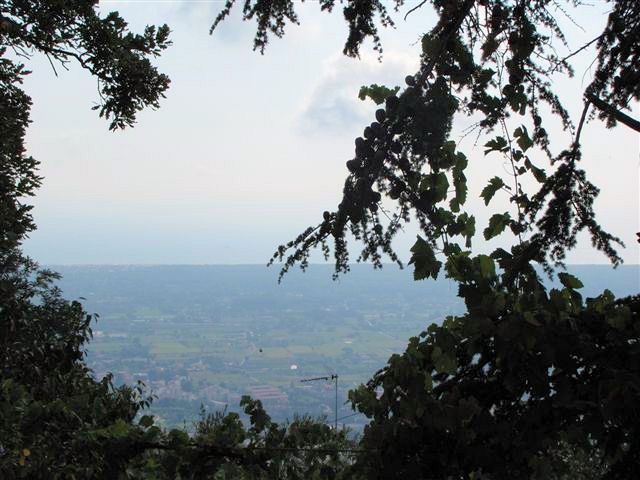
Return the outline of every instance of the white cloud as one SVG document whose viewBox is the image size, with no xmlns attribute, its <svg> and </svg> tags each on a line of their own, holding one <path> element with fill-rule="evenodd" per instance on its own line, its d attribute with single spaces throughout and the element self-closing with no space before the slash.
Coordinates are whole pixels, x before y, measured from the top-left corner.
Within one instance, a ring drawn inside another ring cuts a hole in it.
<svg viewBox="0 0 640 480">
<path fill-rule="evenodd" d="M 418 66 L 417 58 L 406 53 L 385 51 L 382 62 L 378 61 L 374 53 L 368 53 L 358 60 L 345 57 L 341 52 L 324 59 L 321 75 L 316 84 L 310 88 L 310 93 L 296 118 L 300 132 L 308 134 L 319 130 L 323 133 L 343 133 L 347 129 L 363 127 L 368 123 L 375 107 L 371 102 L 363 102 L 357 98 L 361 86 L 376 83 L 391 87 L 403 85 L 404 76 L 417 70 Z"/>
</svg>

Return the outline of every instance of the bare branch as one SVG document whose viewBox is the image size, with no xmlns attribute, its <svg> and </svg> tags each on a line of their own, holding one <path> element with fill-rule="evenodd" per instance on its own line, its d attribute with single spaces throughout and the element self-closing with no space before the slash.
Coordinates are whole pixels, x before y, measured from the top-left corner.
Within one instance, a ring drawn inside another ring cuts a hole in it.
<svg viewBox="0 0 640 480">
<path fill-rule="evenodd" d="M 617 109 L 613 106 L 607 103 L 591 93 L 586 93 L 585 97 L 599 109 L 611 115 L 618 121 L 624 124 L 635 131 L 640 132 L 640 121 L 636 120 Z"/>
<path fill-rule="evenodd" d="M 556 65 L 551 71 L 551 73 L 555 72 L 557 69 L 559 65 L 563 65 L 567 60 L 583 51 L 594 43 L 601 39 L 604 35 L 604 33 L 596 37 L 575 51 L 571 53 L 556 63 Z"/>
<path fill-rule="evenodd" d="M 407 17 L 412 13 L 423 6 L 427 1 L 428 0 L 424 0 L 421 2 L 416 6 L 412 8 L 405 14 L 404 19 L 406 22 Z"/>
<path fill-rule="evenodd" d="M 590 103 L 589 101 L 586 101 L 584 105 L 583 112 L 582 112 L 575 138 L 574 143 L 574 149 L 578 148 L 581 134 L 584 123 L 588 110 Z"/>
</svg>

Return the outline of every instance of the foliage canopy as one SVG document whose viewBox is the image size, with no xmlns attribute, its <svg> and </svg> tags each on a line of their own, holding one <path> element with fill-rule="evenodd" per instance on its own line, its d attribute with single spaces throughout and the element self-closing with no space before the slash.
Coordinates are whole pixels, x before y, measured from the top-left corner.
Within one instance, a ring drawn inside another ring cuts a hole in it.
<svg viewBox="0 0 640 480">
<path fill-rule="evenodd" d="M 328 240 L 333 242 L 336 273 L 349 271 L 348 233 L 362 243 L 361 259 L 380 267 L 384 255 L 399 261 L 391 242 L 404 222 L 415 216 L 422 230 L 410 253 L 416 281 L 443 274 L 457 281 L 468 311 L 412 337 L 404 354 L 396 355 L 366 384 L 349 393 L 352 405 L 372 419 L 358 445 L 316 421 L 301 417 L 286 425 L 274 424 L 258 402 L 245 397 L 241 403 L 251 422 L 247 429 L 235 414 L 204 414 L 193 438 L 182 430 L 162 431 L 150 416 L 136 416 L 149 402 L 140 387 L 113 387 L 110 377 L 97 381 L 85 365 L 83 345 L 91 337 L 90 320 L 79 303 L 64 301 L 52 283 L 56 274 L 42 270 L 20 252 L 20 243 L 35 227 L 24 198 L 33 195 L 40 183 L 36 160 L 26 155 L 24 141 L 31 101 L 19 84 L 28 72 L 20 61 L 35 53 L 46 54 L 56 66 L 74 60 L 99 80 L 101 100 L 96 108 L 114 130 L 132 125 L 140 108 L 157 106 L 170 81 L 149 62 L 169 45 L 169 27 L 147 27 L 142 34 L 132 34 L 117 12 L 99 16 L 94 2 L 0 0 L 0 437 L 0 473 L 7 477 L 164 478 L 399 478 L 565 478 L 569 476 L 629 478 L 640 468 L 640 301 L 638 297 L 616 300 L 608 290 L 593 299 L 582 299 L 580 280 L 564 272 L 557 275 L 563 287 L 547 290 L 539 275 L 539 264 L 551 275 L 583 229 L 616 266 L 621 261 L 615 249 L 621 241 L 598 226 L 592 209 L 598 190 L 580 167 L 580 138 L 585 121 L 597 115 L 611 127 L 620 122 L 637 130 L 638 124 L 622 111 L 640 96 L 639 46 L 640 4 L 633 0 L 612 0 L 608 23 L 591 41 L 597 48 L 596 74 L 585 90 L 583 115 L 573 120 L 552 86 L 554 74 L 572 75 L 571 54 L 561 58 L 552 45 L 566 40 L 552 9 L 558 4 L 550 0 L 425 0 L 411 10 L 430 4 L 439 16 L 436 25 L 423 36 L 420 70 L 406 79 L 402 90 L 376 85 L 362 87 L 359 95 L 379 104 L 375 119 L 356 140 L 340 205 L 291 242 L 279 248 L 272 260 L 284 260 L 283 273 L 298 262 L 304 269 L 314 247 L 329 255 Z M 477 221 L 466 209 L 468 160 L 450 134 L 455 115 L 472 115 L 488 138 L 484 153 L 503 156 L 512 168 L 512 177 L 494 176 L 480 194 L 488 209 L 494 196 L 506 192 L 513 209 L 494 212 L 483 230 L 484 239 L 513 234 L 513 248 L 475 256 L 471 249 Z M 346 0 L 342 11 L 349 28 L 344 54 L 356 57 L 367 38 L 382 55 L 378 27 L 394 25 L 384 3 L 377 0 Z M 243 0 L 243 17 L 258 22 L 254 48 L 263 51 L 271 34 L 282 37 L 287 22 L 298 22 L 292 0 Z M 573 138 L 556 155 L 546 128 L 555 115 Z M 236 0 L 229 0 L 211 28 L 228 16 Z M 383 211 L 382 196 L 395 201 L 395 212 Z M 526 192 L 522 176 L 531 176 L 538 188 Z M 320 0 L 320 9 L 331 12 L 336 0 Z"/>
<path fill-rule="evenodd" d="M 149 60 L 168 46 L 168 27 L 148 27 L 142 36 L 129 33 L 123 20 L 116 12 L 100 18 L 94 3 L 85 1 L 43 2 L 3 0 L 0 4 L 0 409 L 0 475 L 4 478 L 114 478 L 136 452 L 121 450 L 113 437 L 100 435 L 100 431 L 131 422 L 140 408 L 149 404 L 139 387 L 114 387 L 109 376 L 97 381 L 84 362 L 84 344 L 91 336 L 91 319 L 79 303 L 64 300 L 53 282 L 58 276 L 42 268 L 21 253 L 20 244 L 35 227 L 26 199 L 34 194 L 41 181 L 37 173 L 38 161 L 26 154 L 25 133 L 30 121 L 31 99 L 20 86 L 27 71 L 23 63 L 34 54 L 46 54 L 54 64 L 63 66 L 72 58 L 99 80 L 101 102 L 96 108 L 101 116 L 110 120 L 110 129 L 121 128 L 133 124 L 137 111 L 146 106 L 156 107 L 169 82 L 167 77 L 157 72 Z"/>
<path fill-rule="evenodd" d="M 96 12 L 96 1 L 0 1 L 0 478 L 152 478 L 302 478 L 334 478 L 348 460 L 351 443 L 344 432 L 337 433 L 316 419 L 299 418 L 284 426 L 273 423 L 259 402 L 246 397 L 241 404 L 250 420 L 250 427 L 245 427 L 236 413 L 203 415 L 192 438 L 180 428 L 166 431 L 156 425 L 153 417 L 139 413 L 151 403 L 142 385 L 115 387 L 110 375 L 98 381 L 84 361 L 86 343 L 91 337 L 91 318 L 78 302 L 65 301 L 55 286 L 56 273 L 41 269 L 21 252 L 21 243 L 35 227 L 26 198 L 34 195 L 42 180 L 37 174 L 38 161 L 26 154 L 25 133 L 30 121 L 31 98 L 21 89 L 22 78 L 29 73 L 21 62 L 38 53 L 50 57 L 52 68 L 76 61 L 99 81 L 100 102 L 94 109 L 109 121 L 111 130 L 133 126 L 138 111 L 145 107 L 157 108 L 170 81 L 149 62 L 170 45 L 168 26 L 148 26 L 141 35 L 129 32 L 125 21 L 114 11 L 102 17 Z"/>
<path fill-rule="evenodd" d="M 580 280 L 564 272 L 558 275 L 563 287 L 549 290 L 542 283 L 536 264 L 551 275 L 576 244 L 578 232 L 587 231 L 594 246 L 617 266 L 621 261 L 616 249 L 623 241 L 600 228 L 592 207 L 599 191 L 580 167 L 582 131 L 586 121 L 597 116 L 612 128 L 619 122 L 640 131 L 637 122 L 624 113 L 640 96 L 640 3 L 628 0 L 613 0 L 605 30 L 593 33 L 593 40 L 563 58 L 553 45 L 568 45 L 557 15 L 564 15 L 564 8 L 590 8 L 582 2 L 495 0 L 434 0 L 420 2 L 411 12 L 428 4 L 436 11 L 438 22 L 423 36 L 419 71 L 405 78 L 406 88 L 396 91 L 380 85 L 363 86 L 359 95 L 380 105 L 374 120 L 355 141 L 355 156 L 348 162 L 342 200 L 334 211 L 324 211 L 322 220 L 276 251 L 270 263 L 284 261 L 281 276 L 296 264 L 306 269 L 311 252 L 318 247 L 328 259 L 332 242 L 336 276 L 349 270 L 348 234 L 362 246 L 359 258 L 381 268 L 384 255 L 400 264 L 391 242 L 404 223 L 415 217 L 422 231 L 410 253 L 416 281 L 444 274 L 457 282 L 468 313 L 447 319 L 410 339 L 406 352 L 395 356 L 368 382 L 350 393 L 351 404 L 371 419 L 360 445 L 371 453 L 360 456 L 354 470 L 366 478 L 544 478 L 576 475 L 575 458 L 589 459 L 595 466 L 588 475 L 627 478 L 640 468 L 640 438 L 637 407 L 640 394 L 638 297 L 616 300 L 608 290 L 595 299 L 582 299 Z M 511 251 L 498 248 L 489 255 L 473 255 L 471 248 L 476 229 L 475 217 L 466 211 L 468 159 L 450 133 L 456 115 L 472 116 L 479 134 L 486 135 L 485 154 L 501 155 L 510 167 L 511 178 L 496 175 L 480 194 L 488 209 L 495 195 L 506 192 L 513 209 L 492 212 L 482 234 L 486 241 L 501 235 L 514 235 Z M 365 39 L 372 38 L 375 50 L 382 52 L 376 24 L 393 25 L 384 5 L 375 1 L 347 0 L 342 11 L 350 29 L 344 53 L 356 57 Z M 571 118 L 552 82 L 557 75 L 573 76 L 571 58 L 592 44 L 597 48 L 594 79 L 584 90 L 584 107 L 580 118 Z M 244 19 L 258 23 L 254 47 L 263 52 L 270 33 L 282 37 L 286 21 L 298 22 L 292 1 L 244 0 Z M 572 138 L 557 154 L 548 132 L 554 116 Z M 212 27 L 228 15 L 235 2 L 230 0 Z M 383 196 L 395 203 L 395 211 L 387 212 L 381 202 Z M 331 11 L 335 1 L 320 2 L 321 9 Z M 525 189 L 527 175 L 537 187 Z"/>
</svg>

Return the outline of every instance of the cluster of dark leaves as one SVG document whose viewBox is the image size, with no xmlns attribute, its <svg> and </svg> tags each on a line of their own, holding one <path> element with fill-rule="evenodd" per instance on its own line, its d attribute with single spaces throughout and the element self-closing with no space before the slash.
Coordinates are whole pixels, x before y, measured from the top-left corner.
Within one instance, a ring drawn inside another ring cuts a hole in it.
<svg viewBox="0 0 640 480">
<path fill-rule="evenodd" d="M 411 251 L 415 279 L 436 278 L 442 270 L 458 283 L 468 311 L 411 339 L 405 354 L 392 356 L 387 367 L 350 394 L 354 406 L 372 419 L 356 453 L 345 436 L 312 419 L 298 419 L 286 426 L 273 423 L 259 402 L 246 398 L 241 402 L 252 425 L 246 429 L 235 414 L 204 414 L 193 437 L 180 430 L 163 431 L 150 416 L 135 417 L 149 402 L 140 386 L 115 388 L 109 377 L 96 381 L 84 363 L 83 345 L 90 337 L 90 319 L 78 303 L 65 301 L 51 284 L 56 275 L 42 270 L 20 253 L 20 243 L 34 227 L 28 208 L 21 201 L 38 187 L 37 162 L 25 154 L 24 143 L 30 100 L 19 87 L 25 69 L 6 57 L 7 49 L 26 57 L 37 51 L 62 64 L 73 58 L 98 78 L 103 99 L 98 107 L 114 129 L 131 125 L 143 106 L 156 107 L 169 83 L 148 61 L 168 46 L 168 27 L 147 27 L 143 35 L 133 35 L 116 12 L 100 18 L 91 2 L 0 0 L 1 211 L 0 329 L 2 352 L 0 387 L 0 471 L 5 476 L 112 478 L 189 478 L 217 474 L 239 478 L 400 478 L 480 478 L 563 477 L 581 457 L 592 468 L 584 475 L 628 478 L 640 467 L 638 297 L 616 301 L 609 291 L 585 302 L 579 294 L 580 280 L 560 273 L 563 288 L 546 291 L 532 265 L 560 263 L 581 229 L 589 231 L 595 246 L 617 264 L 616 238 L 603 231 L 594 218 L 593 203 L 598 191 L 579 168 L 581 119 L 572 147 L 553 158 L 540 111 L 546 103 L 569 130 L 574 127 L 549 81 L 552 72 L 572 72 L 566 58 L 558 58 L 551 41 L 565 38 L 550 10 L 552 1 L 514 2 L 503 0 L 432 1 L 441 19 L 423 39 L 421 68 L 402 91 L 374 85 L 360 92 L 383 107 L 357 141 L 340 205 L 275 254 L 274 260 L 285 260 L 284 271 L 299 262 L 304 268 L 315 246 L 329 256 L 328 238 L 333 237 L 337 272 L 348 271 L 347 233 L 364 244 L 360 258 L 381 267 L 382 253 L 399 262 L 390 242 L 403 224 L 415 215 L 423 232 Z M 513 188 L 500 177 L 492 178 L 481 194 L 487 207 L 498 191 L 506 191 L 517 214 L 494 212 L 483 232 L 487 240 L 509 231 L 519 239 L 509 253 L 499 248 L 490 256 L 470 254 L 476 219 L 462 210 L 466 200 L 466 157 L 448 137 L 455 113 L 480 114 L 479 128 L 496 135 L 486 143 L 486 153 L 502 154 L 513 167 Z M 616 0 L 607 26 L 598 43 L 599 61 L 596 80 L 587 91 L 622 109 L 638 95 L 636 77 L 638 6 L 627 0 Z M 391 26 L 385 6 L 377 1 L 349 0 L 343 10 L 350 30 L 344 53 L 355 57 L 367 37 L 381 50 L 374 17 Z M 243 18 L 259 22 L 254 47 L 263 50 L 270 32 L 282 37 L 286 21 L 298 22 L 291 0 L 245 0 Z M 549 174 L 532 162 L 534 148 L 546 155 L 555 171 Z M 519 178 L 530 173 L 541 186 L 533 195 L 523 191 Z M 396 212 L 386 212 L 381 202 L 383 195 L 396 202 Z M 229 0 L 213 27 L 230 14 L 234 1 Z M 511 132 L 505 122 L 516 115 L 523 123 Z M 336 2 L 325 0 L 320 7 L 330 12 Z"/>
<path fill-rule="evenodd" d="M 36 172 L 38 163 L 34 158 L 25 155 L 24 138 L 26 128 L 29 122 L 30 99 L 19 86 L 25 73 L 23 67 L 5 58 L 6 48 L 0 47 L 0 138 L 2 138 L 2 147 L 0 151 L 0 251 L 2 256 L 14 256 L 17 241 L 35 228 L 30 211 L 32 207 L 24 203 L 24 198 L 34 195 L 36 189 L 40 184 L 41 179 Z"/>
<path fill-rule="evenodd" d="M 100 20 L 91 2 L 43 2 L 1 1 L 0 6 L 0 477 L 8 478 L 115 478 L 134 453 L 111 437 L 95 433 L 119 423 L 131 423 L 140 408 L 149 405 L 140 388 L 114 387 L 109 377 L 96 381 L 84 361 L 84 346 L 91 336 L 91 317 L 86 314 L 79 303 L 66 301 L 55 286 L 56 274 L 39 268 L 37 264 L 22 254 L 20 244 L 35 227 L 27 202 L 42 181 L 37 172 L 38 161 L 25 153 L 25 133 L 30 121 L 31 98 L 20 87 L 27 70 L 15 58 L 28 58 L 35 50 L 62 62 L 73 56 L 102 81 L 105 98 L 101 114 L 112 119 L 112 128 L 132 124 L 136 111 L 147 104 L 154 106 L 169 82 L 151 67 L 146 57 L 157 53 L 166 46 L 168 29 L 148 29 L 144 37 L 126 33 L 125 25 L 116 14 Z"/>
<path fill-rule="evenodd" d="M 157 108 L 169 84 L 169 77 L 158 72 L 149 59 L 157 56 L 170 45 L 168 26 L 147 26 L 142 34 L 134 34 L 128 31 L 126 22 L 114 11 L 101 18 L 96 11 L 96 2 L 83 0 L 63 1 L 32 1 L 4 0 L 0 3 L 0 45 L 4 52 L 9 49 L 19 56 L 27 58 L 34 52 L 47 55 L 50 59 L 64 67 L 71 60 L 77 61 L 99 81 L 100 103 L 94 107 L 104 117 L 110 120 L 110 128 L 115 129 L 133 125 L 137 112 L 146 106 Z"/>
<path fill-rule="evenodd" d="M 633 0 L 619 0 L 614 2 L 605 30 L 598 38 L 598 50 L 597 67 L 594 80 L 588 88 L 589 93 L 608 103 L 610 107 L 616 107 L 620 109 L 630 109 L 632 100 L 638 101 L 640 97 L 640 55 L 637 38 L 640 33 L 640 4 Z M 609 126 L 615 125 L 615 118 L 611 108 L 599 112 L 600 117 L 607 120 Z"/>
<path fill-rule="evenodd" d="M 370 37 L 374 43 L 375 50 L 382 54 L 382 46 L 376 21 L 377 16 L 382 26 L 387 27 L 394 25 L 385 5 L 381 0 L 347 0 L 343 9 L 343 14 L 349 28 L 348 37 L 343 51 L 347 56 L 357 57 L 362 43 Z M 253 48 L 263 53 L 269 41 L 269 33 L 279 38 L 283 37 L 287 21 L 295 24 L 299 22 L 295 9 L 295 2 L 291 0 L 244 0 L 242 12 L 244 20 L 256 20 L 256 32 Z M 216 18 L 210 29 L 210 34 L 230 15 L 237 0 L 227 0 L 223 8 Z M 322 11 L 332 12 L 336 4 L 336 0 L 319 0 L 319 5 Z M 396 10 L 403 4 L 405 0 L 394 0 Z"/>
<path fill-rule="evenodd" d="M 348 235 L 363 245 L 359 258 L 381 268 L 383 255 L 400 264 L 391 242 L 403 224 L 416 217 L 422 231 L 411 251 L 415 280 L 437 277 L 442 271 L 457 282 L 468 311 L 412 338 L 404 354 L 392 356 L 387 366 L 368 383 L 351 392 L 352 406 L 372 418 L 360 445 L 367 451 L 358 458 L 355 470 L 366 478 L 571 478 L 629 478 L 640 469 L 638 410 L 640 395 L 638 298 L 615 300 L 609 291 L 585 302 L 579 294 L 580 280 L 565 273 L 559 274 L 564 288 L 547 291 L 533 265 L 542 266 L 550 276 L 576 242 L 578 233 L 586 229 L 594 245 L 617 266 L 621 261 L 614 247 L 622 242 L 599 226 L 592 206 L 599 192 L 579 166 L 581 155 L 580 136 L 589 106 L 595 106 L 612 127 L 619 111 L 638 98 L 639 2 L 615 0 L 605 31 L 575 52 L 561 58 L 554 45 L 568 43 L 556 17 L 565 13 L 555 1 L 464 0 L 428 2 L 440 17 L 436 25 L 423 36 L 421 65 L 402 90 L 376 85 L 361 88 L 360 95 L 383 107 L 355 143 L 355 156 L 348 162 L 342 200 L 335 211 L 324 211 L 322 221 L 277 249 L 269 263 L 282 262 L 281 278 L 294 264 L 307 269 L 312 251 L 318 247 L 327 259 L 331 253 L 328 242 L 332 240 L 336 274 L 349 271 Z M 474 115 L 478 132 L 490 135 L 484 153 L 501 155 L 511 170 L 511 179 L 494 176 L 480 194 L 487 207 L 498 192 L 507 193 L 513 211 L 493 212 L 483 232 L 485 241 L 511 232 L 514 245 L 509 252 L 499 248 L 490 255 L 471 256 L 471 239 L 476 229 L 474 217 L 462 210 L 467 198 L 466 176 L 467 159 L 448 135 L 455 114 Z M 553 74 L 574 75 L 569 59 L 597 40 L 598 64 L 594 82 L 585 90 L 585 110 L 576 128 L 553 86 Z M 553 114 L 573 136 L 569 147 L 554 156 L 545 126 Z M 525 191 L 520 177 L 531 174 L 538 190 Z M 348 38 L 365 39 L 372 30 L 363 22 L 361 34 Z M 540 168 L 540 156 L 549 166 Z"/>
<path fill-rule="evenodd" d="M 246 428 L 236 413 L 204 414 L 193 437 L 180 428 L 167 431 L 159 427 L 152 416 L 140 414 L 152 402 L 143 385 L 114 387 L 111 375 L 97 380 L 85 362 L 85 347 L 91 336 L 92 316 L 87 315 L 79 302 L 65 300 L 55 285 L 58 275 L 43 269 L 21 253 L 21 243 L 35 227 L 27 201 L 42 181 L 36 170 L 39 162 L 26 154 L 25 135 L 29 122 L 31 99 L 21 88 L 25 67 L 8 57 L 7 51 L 26 58 L 35 53 L 44 54 L 63 67 L 69 59 L 75 59 L 99 80 L 102 97 L 100 115 L 111 120 L 111 129 L 132 125 L 137 112 L 147 106 L 156 107 L 168 85 L 168 77 L 158 73 L 149 60 L 168 46 L 168 27 L 147 27 L 141 36 L 128 32 L 126 22 L 115 12 L 100 18 L 93 2 L 38 1 L 0 1 L 0 478 L 147 478 L 151 479 L 204 478 L 301 478 L 335 479 L 353 461 L 346 432 L 334 432 L 322 419 L 300 418 L 282 426 L 271 421 L 259 402 L 245 397 L 241 403 L 251 422 Z"/>
<path fill-rule="evenodd" d="M 441 326 L 433 325 L 410 341 L 404 354 L 391 356 L 387 366 L 368 383 L 350 393 L 353 405 L 373 419 L 365 429 L 361 447 L 381 454 L 361 456 L 359 465 L 367 478 L 467 478 L 481 474 L 489 478 L 571 478 L 571 462 L 556 455 L 564 446 L 594 461 L 589 473 L 599 472 L 596 478 L 631 478 L 639 463 L 638 387 L 640 379 L 640 298 L 632 297 L 616 301 L 610 291 L 584 302 L 578 291 L 583 284 L 568 273 L 559 275 L 564 288 L 547 291 L 533 269 L 519 276 L 515 286 L 510 275 L 496 273 L 494 258 L 460 255 L 449 259 L 445 268 L 460 284 L 460 295 L 466 302 L 467 314 L 446 319 Z M 506 272 L 514 257 L 503 250 L 495 255 L 498 265 Z"/>
<path fill-rule="evenodd" d="M 573 246 L 580 231 L 588 230 L 595 247 L 604 252 L 615 265 L 621 261 L 614 247 L 620 240 L 602 230 L 595 218 L 593 203 L 599 191 L 577 166 L 580 156 L 579 138 L 557 157 L 552 155 L 541 112 L 544 105 L 558 115 L 567 129 L 574 128 L 568 113 L 551 87 L 551 76 L 560 69 L 572 74 L 568 61 L 559 57 L 551 45 L 550 31 L 563 42 L 565 37 L 548 9 L 550 2 L 540 1 L 533 4 L 498 0 L 481 2 L 445 2 L 435 5 L 441 16 L 437 25 L 422 38 L 423 53 L 420 71 L 407 78 L 407 86 L 403 91 L 378 89 L 367 95 L 367 86 L 360 94 L 379 103 L 386 92 L 385 107 L 376 112 L 376 119 L 356 141 L 355 158 L 346 163 L 350 173 L 345 182 L 342 201 L 334 212 L 326 211 L 322 223 L 308 229 L 289 243 L 278 248 L 271 261 L 284 261 L 282 274 L 295 264 L 306 267 L 311 250 L 318 247 L 328 254 L 327 240 L 333 235 L 336 272 L 348 271 L 349 255 L 346 240 L 348 232 L 363 243 L 359 260 L 369 260 L 379 268 L 384 254 L 397 263 L 398 258 L 391 245 L 392 238 L 412 216 L 417 219 L 429 246 L 443 252 L 457 252 L 460 247 L 450 240 L 457 235 L 464 237 L 466 249 L 475 230 L 475 218 L 460 210 L 466 200 L 466 159 L 463 153 L 455 151 L 455 143 L 448 137 L 454 114 L 481 115 L 476 127 L 487 134 L 497 130 L 501 133 L 487 142 L 487 151 L 500 153 L 512 164 L 514 187 L 499 177 L 500 189 L 508 190 L 517 215 L 499 214 L 487 228 L 494 234 L 484 236 L 490 238 L 502 232 L 506 226 L 531 248 L 522 248 L 523 263 L 537 258 L 543 252 L 542 262 L 549 271 L 553 265 L 561 265 L 567 250 Z M 519 176 L 531 173 L 540 184 L 539 192 L 528 193 L 522 190 Z M 552 167 L 559 166 L 552 174 L 537 166 L 529 155 L 534 150 L 543 152 Z M 627 63 L 630 52 L 615 50 L 608 62 L 620 69 Z M 383 211 L 385 222 L 380 222 L 381 194 L 396 202 L 395 212 Z M 506 121 L 515 115 L 523 124 L 508 132 Z M 598 90 L 613 92 L 614 85 L 606 84 Z M 447 188 L 454 185 L 453 197 Z"/>
<path fill-rule="evenodd" d="M 202 408 L 200 420 L 195 425 L 195 433 L 191 436 L 180 430 L 173 430 L 167 433 L 155 426 L 149 426 L 142 443 L 148 450 L 129 464 L 126 471 L 128 478 L 148 478 L 158 480 L 180 478 L 198 479 L 203 478 L 264 479 L 270 478 L 287 479 L 315 478 L 321 480 L 353 478 L 346 474 L 354 462 L 354 442 L 348 439 L 346 431 L 337 432 L 320 419 L 298 417 L 284 424 L 274 423 L 264 409 L 260 401 L 244 396 L 240 404 L 249 419 L 250 427 L 245 427 L 238 414 L 221 411 L 207 414 Z M 143 416 L 142 422 L 152 425 L 152 420 Z"/>
</svg>

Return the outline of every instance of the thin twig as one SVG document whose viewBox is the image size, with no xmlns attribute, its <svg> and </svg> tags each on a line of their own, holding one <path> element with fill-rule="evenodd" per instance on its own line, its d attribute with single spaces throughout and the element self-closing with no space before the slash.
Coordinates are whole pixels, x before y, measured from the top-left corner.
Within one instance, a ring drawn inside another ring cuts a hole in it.
<svg viewBox="0 0 640 480">
<path fill-rule="evenodd" d="M 587 48 L 595 42 L 601 39 L 604 35 L 604 33 L 603 33 L 582 46 L 577 50 L 568 55 L 556 63 L 556 67 L 554 67 L 551 71 L 551 73 L 555 72 L 558 66 L 564 64 L 567 60 L 581 52 Z"/>
<path fill-rule="evenodd" d="M 512 168 L 512 174 L 514 179 L 515 187 L 515 194 L 516 198 L 515 202 L 518 214 L 518 221 L 520 224 L 524 221 L 524 217 L 517 197 L 519 197 L 521 193 L 521 190 L 519 182 L 519 176 L 515 165 L 515 161 L 513 155 L 512 139 L 507 128 L 506 122 L 502 119 L 499 120 L 502 126 L 503 132 L 506 136 L 509 147 L 509 154 L 508 158 Z M 519 243 L 521 246 L 523 242 L 521 232 L 518 232 L 518 237 Z"/>
<path fill-rule="evenodd" d="M 579 142 L 582 130 L 588 110 L 590 104 L 590 100 L 587 100 L 584 105 L 583 111 L 580 119 L 574 142 L 574 148 L 577 148 L 579 146 Z"/>
<path fill-rule="evenodd" d="M 55 76 L 58 77 L 58 74 L 54 64 L 53 63 L 51 59 L 49 54 L 45 54 L 46 57 L 49 62 L 51 67 L 53 71 Z"/>
<path fill-rule="evenodd" d="M 422 7 L 427 1 L 428 0 L 424 0 L 416 6 L 412 8 L 406 13 L 404 17 L 404 20 L 405 22 L 409 14 Z"/>
</svg>

